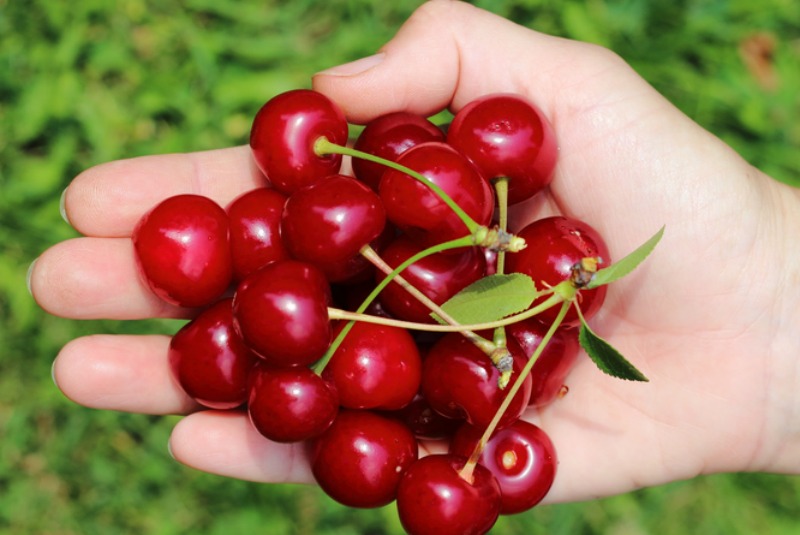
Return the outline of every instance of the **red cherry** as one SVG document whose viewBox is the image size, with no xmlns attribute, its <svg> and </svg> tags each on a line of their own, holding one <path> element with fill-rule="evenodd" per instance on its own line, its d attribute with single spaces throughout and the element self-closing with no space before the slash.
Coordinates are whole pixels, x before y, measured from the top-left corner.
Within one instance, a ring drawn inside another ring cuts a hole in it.
<svg viewBox="0 0 800 535">
<path fill-rule="evenodd" d="M 598 232 L 586 223 L 575 219 L 562 216 L 553 216 L 532 222 L 516 234 L 525 240 L 527 247 L 521 251 L 506 256 L 506 271 L 528 274 L 538 286 L 554 286 L 571 277 L 572 266 L 585 257 L 600 257 L 602 266 L 610 264 L 609 252 L 606 244 Z M 607 286 L 601 286 L 597 288 L 580 290 L 578 301 L 585 318 L 589 319 L 599 310 L 605 298 Z M 556 306 L 534 317 L 549 325 L 554 320 L 559 308 Z M 562 325 L 566 326 L 576 326 L 580 321 L 573 307 L 569 309 Z M 536 300 L 534 305 L 542 301 Z"/>
<path fill-rule="evenodd" d="M 327 97 L 313 90 L 297 89 L 277 95 L 264 104 L 255 117 L 250 136 L 250 146 L 257 165 L 277 190 L 288 195 L 304 186 L 315 182 L 329 175 L 338 173 L 341 165 L 341 155 L 318 156 L 314 151 L 314 143 L 321 137 L 327 138 L 330 142 L 341 145 L 347 144 L 348 126 L 342 111 Z"/>
<path fill-rule="evenodd" d="M 368 411 L 342 410 L 330 428 L 312 442 L 311 466 L 313 475 L 322 489 L 335 500 L 350 507 L 371 508 L 386 505 L 395 499 L 398 482 L 405 471 L 418 457 L 418 444 L 409 430 L 397 420 Z"/>
<path fill-rule="evenodd" d="M 513 205 L 531 197 L 550 183 L 557 158 L 557 143 L 553 129 L 546 117 L 536 106 L 519 95 L 507 94 L 491 94 L 474 100 L 461 109 L 454 117 L 447 134 L 447 141 L 473 162 L 488 180 L 499 177 L 509 177 L 508 203 Z"/>
<path fill-rule="evenodd" d="M 379 409 L 390 410 L 402 408 L 412 400 L 419 388 L 421 377 L 421 358 L 412 335 L 406 329 L 363 322 L 356 322 L 347 334 L 324 369 L 323 376 L 335 384 L 342 406 L 357 409 Z M 338 330 L 344 328 L 343 323 Z"/>
<path fill-rule="evenodd" d="M 545 432 L 537 426 L 523 420 L 518 420 L 509 426 L 494 432 L 481 452 L 478 463 L 490 470 L 499 483 L 502 499 L 501 514 L 514 514 L 528 510 L 540 502 L 551 488 L 556 473 L 557 459 L 554 446 Z M 483 433 L 482 429 L 466 424 L 457 431 L 451 442 L 449 453 L 467 457 L 471 455 Z"/>
<path fill-rule="evenodd" d="M 506 396 L 510 385 L 503 389 L 498 386 L 500 373 L 488 357 L 472 342 L 459 333 L 448 333 L 437 342 L 429 351 L 423 363 L 423 374 L 421 391 L 434 410 L 449 418 L 463 418 L 477 427 L 484 428 L 490 423 Z M 528 406 L 531 389 L 531 378 L 527 376 L 519 390 L 498 423 L 500 427 L 506 426 L 518 419 Z M 527 361 L 519 346 L 513 339 L 508 339 L 507 345 L 513 359 L 513 371 L 511 381 L 515 380 Z"/>
<path fill-rule="evenodd" d="M 396 418 L 403 422 L 412 432 L 417 439 L 432 440 L 449 438 L 462 424 L 462 420 L 447 418 L 432 409 L 426 399 L 421 394 L 417 394 L 409 404 L 400 409 L 385 414 Z"/>
<path fill-rule="evenodd" d="M 331 339 L 331 330 L 327 310 L 331 299 L 329 285 L 323 273 L 313 265 L 295 260 L 283 260 L 270 263 L 254 273 L 240 283 L 234 296 L 234 323 L 247 344 L 257 353 L 273 366 L 306 366 L 318 360 L 326 351 Z"/>
<path fill-rule="evenodd" d="M 278 442 L 295 442 L 311 439 L 321 434 L 332 424 L 338 412 L 338 400 L 335 388 L 309 368 L 305 367 L 281 368 L 270 367 L 263 361 L 252 370 L 248 402 L 248 414 L 255 428 L 268 439 Z"/>
<path fill-rule="evenodd" d="M 247 398 L 247 385 L 249 372 L 258 359 L 248 348 L 233 328 L 232 299 L 228 298 L 220 301 L 206 309 L 179 330 L 171 339 L 168 352 L 168 360 L 174 377 L 186 393 L 202 405 L 215 409 L 231 409 L 243 404 Z"/>
<path fill-rule="evenodd" d="M 379 193 L 386 209 L 388 219 L 411 238 L 424 246 L 429 246 L 468 235 L 469 231 L 461 220 L 428 186 L 397 170 L 387 169 L 380 182 Z M 397 162 L 421 174 L 443 190 L 479 225 L 486 225 L 490 223 L 494 207 L 493 191 L 474 166 L 467 159 L 446 143 L 438 142 L 426 142 L 407 150 L 398 157 Z"/>
<path fill-rule="evenodd" d="M 280 222 L 286 196 L 271 188 L 264 187 L 252 190 L 241 195 L 228 206 L 227 211 L 230 222 L 230 244 L 235 278 L 240 281 L 259 268 L 273 261 L 289 258 L 289 254 L 280 236 Z"/>
<path fill-rule="evenodd" d="M 354 145 L 355 149 L 392 161 L 396 161 L 399 155 L 415 145 L 431 141 L 444 141 L 445 136 L 441 129 L 422 116 L 406 112 L 394 112 L 379 117 L 369 122 L 362 131 Z M 353 171 L 356 177 L 377 192 L 380 180 L 387 167 L 383 165 L 360 158 L 353 158 L 352 163 Z"/>
<path fill-rule="evenodd" d="M 232 280 L 232 264 L 228 237 L 229 227 L 226 212 L 213 201 L 205 197 L 187 194 L 172 197 L 163 201 L 142 217 L 137 224 L 132 235 L 138 265 L 151 290 L 163 300 L 172 304 L 188 307 L 199 307 L 213 303 L 227 290 Z"/>
<path fill-rule="evenodd" d="M 402 525 L 409 535 L 481 535 L 487 533 L 495 523 L 499 515 L 500 505 L 500 489 L 497 481 L 488 469 L 479 465 L 475 465 L 470 482 L 460 476 L 460 472 L 467 460 L 463 457 L 447 454 L 428 455 L 413 464 L 402 477 L 397 492 L 397 510 Z"/>
</svg>

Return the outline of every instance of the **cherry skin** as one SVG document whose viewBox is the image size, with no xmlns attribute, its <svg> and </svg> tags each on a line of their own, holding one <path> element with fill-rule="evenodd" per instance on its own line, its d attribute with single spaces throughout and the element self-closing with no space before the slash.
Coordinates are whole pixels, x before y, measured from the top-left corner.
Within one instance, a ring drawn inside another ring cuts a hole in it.
<svg viewBox="0 0 800 535">
<path fill-rule="evenodd" d="M 570 278 L 572 266 L 587 257 L 600 258 L 600 267 L 609 265 L 611 261 L 606 243 L 597 231 L 586 223 L 576 219 L 562 216 L 552 216 L 532 222 L 516 234 L 525 240 L 528 245 L 522 251 L 506 256 L 506 271 L 523 273 L 529 275 L 538 287 L 553 286 Z M 588 321 L 601 307 L 606 295 L 606 285 L 595 288 L 581 290 L 577 300 L 583 314 Z M 546 324 L 551 324 L 558 312 L 558 306 L 551 308 L 535 317 Z M 566 327 L 578 325 L 579 319 L 574 308 L 570 308 L 562 325 Z M 543 298 L 533 302 L 537 305 Z"/>
<path fill-rule="evenodd" d="M 447 418 L 432 409 L 423 395 L 417 393 L 410 403 L 398 410 L 385 413 L 402 421 L 412 432 L 417 439 L 426 440 L 437 440 L 446 439 L 452 436 L 462 424 L 463 420 Z"/>
<path fill-rule="evenodd" d="M 171 339 L 168 352 L 168 359 L 173 376 L 188 395 L 204 406 L 214 409 L 231 409 L 242 405 L 247 399 L 247 386 L 249 373 L 259 359 L 244 343 L 233 327 L 232 298 L 226 298 L 209 307 L 180 329 Z"/>
<path fill-rule="evenodd" d="M 402 111 L 380 116 L 367 124 L 354 143 L 355 149 L 392 161 L 396 161 L 400 154 L 412 147 L 425 142 L 434 141 L 445 141 L 445 136 L 441 129 L 422 116 Z M 356 177 L 378 192 L 380 180 L 387 167 L 383 165 L 360 158 L 354 158 L 352 162 L 353 171 Z"/>
<path fill-rule="evenodd" d="M 333 386 L 307 367 L 277 368 L 271 367 L 262 361 L 252 371 L 249 385 L 248 412 L 251 421 L 256 429 L 268 439 L 278 442 L 288 443 L 311 439 L 323 433 L 333 422 L 339 410 L 337 393 Z"/>
<path fill-rule="evenodd" d="M 255 116 L 250 135 L 250 146 L 256 163 L 276 190 L 288 195 L 302 187 L 339 172 L 342 159 L 340 155 L 330 155 L 318 156 L 314 150 L 314 144 L 321 137 L 327 138 L 330 142 L 341 145 L 346 144 L 348 137 L 348 126 L 342 111 L 329 99 L 320 93 L 306 89 L 296 89 L 279 94 L 265 103 Z"/>
<path fill-rule="evenodd" d="M 140 272 L 153 292 L 160 298 L 169 303 L 186 307 L 201 307 L 215 302 L 228 288 L 232 280 L 233 272 L 228 235 L 229 227 L 227 215 L 223 209 L 212 200 L 198 195 L 185 194 L 168 198 L 149 211 L 139 220 L 132 233 L 132 239 Z"/>
<path fill-rule="evenodd" d="M 499 177 L 508 177 L 508 204 L 515 204 L 531 197 L 550 183 L 557 158 L 558 147 L 553 129 L 548 120 L 536 106 L 519 95 L 507 94 L 490 94 L 469 103 L 456 113 L 448 130 L 447 141 L 475 164 L 487 180 Z"/>
<path fill-rule="evenodd" d="M 499 515 L 501 498 L 498 482 L 488 469 L 480 465 L 476 465 L 469 481 L 459 475 L 466 462 L 466 457 L 448 454 L 428 455 L 414 463 L 403 475 L 397 491 L 397 510 L 402 525 L 409 535 L 481 535 L 487 533 L 495 523 Z"/>
<path fill-rule="evenodd" d="M 354 178 L 342 175 L 332 175 L 316 183 L 298 190 L 291 195 L 286 203 L 282 216 L 281 227 L 282 236 L 293 258 L 313 263 L 330 275 L 335 272 L 334 268 L 358 255 L 361 248 L 379 237 L 384 229 L 386 221 L 384 208 L 378 195 L 368 187 Z M 337 274 L 333 282 L 337 282 L 341 274 Z M 345 278 L 353 274 L 345 273 Z"/>
<path fill-rule="evenodd" d="M 491 471 L 499 483 L 502 499 L 501 514 L 516 514 L 530 509 L 540 502 L 551 488 L 556 473 L 557 459 L 555 449 L 550 439 L 542 429 L 524 420 L 518 420 L 508 427 L 495 431 L 487 442 L 477 462 Z M 469 457 L 483 434 L 482 429 L 465 424 L 457 431 L 450 444 L 449 453 Z"/>
<path fill-rule="evenodd" d="M 448 418 L 461 418 L 480 428 L 486 427 L 492 420 L 506 396 L 511 383 L 503 390 L 498 385 L 500 373 L 488 357 L 472 342 L 459 333 L 448 333 L 431 348 L 423 363 L 423 374 L 421 391 L 433 409 Z M 529 374 L 499 421 L 499 427 L 507 426 L 520 417 L 530 403 L 531 381 Z M 513 371 L 510 381 L 515 381 L 527 361 L 521 349 L 513 339 L 508 339 L 507 345 L 513 359 Z"/>
<path fill-rule="evenodd" d="M 311 464 L 312 472 L 318 484 L 333 499 L 349 507 L 367 508 L 380 507 L 392 502 L 395 498 L 399 481 L 403 473 L 418 457 L 418 445 L 410 430 L 397 420 L 369 411 L 342 409 L 331 427 L 311 442 Z"/>
<path fill-rule="evenodd" d="M 322 375 L 336 386 L 342 407 L 357 409 L 377 409 L 390 410 L 399 409 L 409 404 L 418 391 L 421 379 L 422 361 L 413 337 L 407 330 L 401 328 L 363 322 L 355 322 L 325 367 Z M 344 323 L 337 329 L 337 333 L 344 327 Z"/>
<path fill-rule="evenodd" d="M 329 284 L 323 273 L 313 265 L 295 260 L 274 261 L 258 270 L 239 284 L 234 295 L 234 324 L 248 345 L 260 356 L 273 366 L 305 366 L 317 361 L 324 353 L 331 342 L 331 329 L 327 311 L 331 298 Z"/>
<path fill-rule="evenodd" d="M 280 236 L 280 227 L 281 217 L 287 197 L 276 190 L 266 187 L 252 190 L 241 195 L 229 204 L 226 210 L 230 221 L 230 245 L 235 279 L 240 281 L 259 268 L 273 261 L 289 258 L 289 254 Z"/>
<path fill-rule="evenodd" d="M 412 239 L 425 246 L 429 246 L 466 236 L 469 232 L 459 217 L 428 186 L 397 170 L 387 169 L 380 180 L 379 193 L 386 209 L 388 219 Z M 493 191 L 474 166 L 467 159 L 446 143 L 438 142 L 428 142 L 412 147 L 398 157 L 397 162 L 421 174 L 438 186 L 479 225 L 486 225 L 490 223 L 494 208 Z"/>
</svg>

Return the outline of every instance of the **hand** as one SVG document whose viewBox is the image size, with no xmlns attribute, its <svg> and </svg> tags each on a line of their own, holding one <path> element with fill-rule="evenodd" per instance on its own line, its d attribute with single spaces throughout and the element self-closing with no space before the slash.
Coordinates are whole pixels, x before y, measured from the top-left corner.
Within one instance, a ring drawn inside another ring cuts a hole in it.
<svg viewBox="0 0 800 535">
<path fill-rule="evenodd" d="M 378 55 L 315 75 L 314 87 L 338 102 L 352 122 L 364 122 L 385 112 L 403 109 L 427 115 L 448 106 L 454 111 L 481 94 L 504 91 L 526 94 L 552 119 L 562 152 L 550 192 L 514 209 L 514 225 L 558 212 L 586 220 L 606 238 L 613 258 L 623 257 L 665 224 L 666 234 L 653 255 L 636 272 L 611 286 L 603 310 L 592 321 L 593 326 L 651 379 L 647 384 L 629 383 L 605 376 L 584 357 L 569 377 L 570 394 L 530 418 L 544 428 L 555 442 L 560 462 L 558 475 L 546 502 L 582 500 L 719 471 L 800 472 L 800 374 L 795 360 L 800 353 L 796 330 L 799 320 L 800 253 L 791 238 L 800 221 L 800 194 L 755 170 L 721 142 L 680 113 L 610 51 L 536 33 L 460 2 L 434 0 L 423 5 Z M 262 183 L 245 147 L 200 153 L 146 157 L 101 165 L 79 175 L 65 193 L 65 215 L 85 237 L 55 245 L 40 257 L 31 273 L 32 292 L 41 305 L 52 313 L 74 318 L 183 317 L 187 312 L 159 303 L 137 277 L 129 236 L 137 218 L 163 198 L 185 192 L 202 193 L 225 205 L 240 193 Z M 195 468 L 232 477 L 262 481 L 312 481 L 301 447 L 272 444 L 252 430 L 245 416 L 196 409 L 170 378 L 166 360 L 167 336 L 96 336 L 73 340 L 58 354 L 53 375 L 67 397 L 90 407 L 159 414 L 190 414 L 176 426 L 170 444 L 175 458 Z"/>
</svg>

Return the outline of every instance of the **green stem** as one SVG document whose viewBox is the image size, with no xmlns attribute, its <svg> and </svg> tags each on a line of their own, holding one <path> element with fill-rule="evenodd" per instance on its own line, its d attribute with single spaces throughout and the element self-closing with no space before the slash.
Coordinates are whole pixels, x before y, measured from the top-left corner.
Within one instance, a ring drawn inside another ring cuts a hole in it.
<svg viewBox="0 0 800 535">
<path fill-rule="evenodd" d="M 496 194 L 498 205 L 498 226 L 502 232 L 507 232 L 508 228 L 508 177 L 497 177 L 493 182 Z M 499 250 L 497 258 L 497 274 L 504 274 L 505 254 L 505 250 Z"/>
</svg>

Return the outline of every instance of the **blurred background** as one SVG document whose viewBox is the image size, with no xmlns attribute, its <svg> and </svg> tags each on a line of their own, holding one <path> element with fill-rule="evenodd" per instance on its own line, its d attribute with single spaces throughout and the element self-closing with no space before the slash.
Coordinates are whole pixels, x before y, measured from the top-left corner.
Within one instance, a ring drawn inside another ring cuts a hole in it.
<svg viewBox="0 0 800 535">
<path fill-rule="evenodd" d="M 70 321 L 41 312 L 28 294 L 24 282 L 29 263 L 46 247 L 75 235 L 59 216 L 59 195 L 74 175 L 93 164 L 138 155 L 217 148 L 246 142 L 252 116 L 266 99 L 284 90 L 308 86 L 313 72 L 375 52 L 421 2 L 344 0 L 278 2 L 269 0 L 79 0 L 0 0 L 0 533 L 37 534 L 401 534 L 393 507 L 359 512 L 338 506 L 313 487 L 257 485 L 196 472 L 174 463 L 165 446 L 176 417 L 156 417 L 89 410 L 69 402 L 54 386 L 49 375 L 53 358 L 65 342 L 85 333 L 174 332 L 178 324 L 167 322 Z M 486 0 L 472 3 L 538 30 L 607 46 L 618 52 L 671 101 L 774 178 L 800 186 L 800 11 L 796 0 Z M 800 533 L 800 478 L 759 474 L 737 474 L 706 477 L 588 503 L 540 507 L 527 514 L 501 519 L 493 534 L 763 534 Z"/>
</svg>

